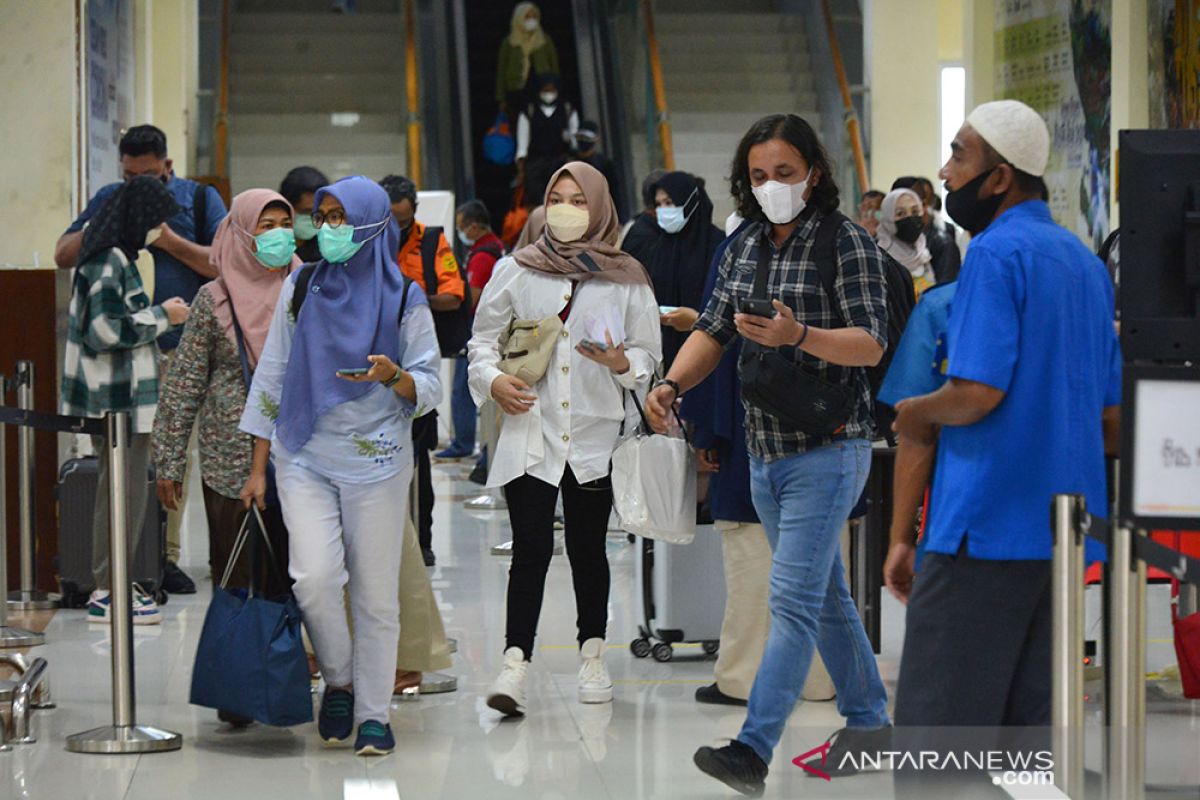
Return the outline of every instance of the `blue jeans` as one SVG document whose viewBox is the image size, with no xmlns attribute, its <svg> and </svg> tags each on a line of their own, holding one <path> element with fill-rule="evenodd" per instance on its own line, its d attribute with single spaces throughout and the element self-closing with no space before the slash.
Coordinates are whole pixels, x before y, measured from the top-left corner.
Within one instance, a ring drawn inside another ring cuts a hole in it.
<svg viewBox="0 0 1200 800">
<path fill-rule="evenodd" d="M 475 405 L 470 393 L 468 383 L 468 360 L 464 355 L 456 359 L 451 398 L 452 408 L 452 419 L 454 427 L 454 437 L 449 446 L 452 451 L 470 454 L 475 451 L 477 414 Z"/>
<path fill-rule="evenodd" d="M 888 725 L 887 697 L 870 644 L 845 581 L 840 544 L 841 529 L 865 485 L 871 461 L 871 447 L 868 441 L 856 438 L 772 462 L 752 458 L 751 483 L 753 501 L 774 552 L 768 590 L 771 624 L 764 655 L 749 698 L 747 719 L 737 738 L 769 763 L 804 684 L 816 646 L 837 689 L 837 707 L 851 728 L 876 728 Z"/>
</svg>

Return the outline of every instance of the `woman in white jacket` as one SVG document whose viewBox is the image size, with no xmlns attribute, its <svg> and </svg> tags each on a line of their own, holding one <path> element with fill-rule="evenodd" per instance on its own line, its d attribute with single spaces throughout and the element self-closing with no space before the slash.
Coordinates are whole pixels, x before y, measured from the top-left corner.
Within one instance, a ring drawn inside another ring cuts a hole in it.
<svg viewBox="0 0 1200 800">
<path fill-rule="evenodd" d="M 624 428 L 627 390 L 645 391 L 661 357 L 659 315 L 650 279 L 641 264 L 614 246 L 619 225 L 604 175 L 586 163 L 570 162 L 552 176 L 545 197 L 547 229 L 539 239 L 499 262 L 479 302 L 469 349 L 470 388 L 477 404 L 492 398 L 506 414 L 487 485 L 504 487 L 513 534 L 513 559 L 509 576 L 504 667 L 488 695 L 488 705 L 511 717 L 524 713 L 525 683 L 554 542 L 553 525 L 557 494 L 563 494 L 566 547 L 573 574 L 580 651 L 579 696 L 581 703 L 611 702 L 612 685 L 603 661 L 610 573 L 604 546 L 611 507 L 610 459 Z M 544 375 L 531 386 L 501 370 L 500 340 L 514 320 L 540 320 L 557 316 L 564 322 Z"/>
</svg>

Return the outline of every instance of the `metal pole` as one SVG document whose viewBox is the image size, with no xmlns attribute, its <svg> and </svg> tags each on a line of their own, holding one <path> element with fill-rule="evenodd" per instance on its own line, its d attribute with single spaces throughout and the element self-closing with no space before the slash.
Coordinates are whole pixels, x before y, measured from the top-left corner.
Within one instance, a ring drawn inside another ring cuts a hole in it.
<svg viewBox="0 0 1200 800">
<path fill-rule="evenodd" d="M 7 596 L 8 589 L 7 556 L 7 521 L 6 426 L 0 423 L 0 596 Z M 8 625 L 8 602 L 0 602 L 0 648 L 25 647 L 44 644 L 44 634 L 14 627 Z M 0 407 L 5 406 L 6 377 L 0 374 Z"/>
<path fill-rule="evenodd" d="M 112 678 L 113 724 L 70 736 L 67 740 L 67 750 L 73 752 L 115 754 L 172 751 L 182 747 L 181 734 L 145 726 L 137 726 L 135 720 L 135 692 L 133 652 L 131 586 L 129 577 L 127 516 L 127 453 L 129 445 L 130 419 L 128 413 L 109 413 L 106 418 L 107 428 L 110 534 L 110 616 L 112 647 Z"/>
<path fill-rule="evenodd" d="M 1107 797 L 1111 800 L 1143 800 L 1145 784 L 1145 649 L 1146 645 L 1145 606 L 1146 564 L 1134 556 L 1135 532 L 1125 525 L 1113 527 L 1110 553 L 1110 569 L 1106 586 L 1109 598 L 1107 627 L 1109 634 L 1106 668 L 1106 705 L 1107 717 L 1105 756 Z"/>
<path fill-rule="evenodd" d="M 36 467 L 34 430 L 23 425 L 18 431 L 18 495 L 20 534 L 20 589 L 9 593 L 8 600 L 11 609 L 24 611 L 57 609 L 60 597 L 36 590 L 35 571 L 36 543 L 35 488 Z M 34 389 L 35 373 L 33 361 L 21 360 L 16 364 L 17 406 L 25 410 L 34 410 Z"/>
<path fill-rule="evenodd" d="M 1056 495 L 1053 502 L 1052 622 L 1052 747 L 1054 758 L 1055 784 L 1067 797 L 1084 797 L 1083 660 L 1083 581 L 1084 569 L 1083 544 L 1079 521 L 1085 509 L 1083 498 L 1077 495 Z"/>
</svg>

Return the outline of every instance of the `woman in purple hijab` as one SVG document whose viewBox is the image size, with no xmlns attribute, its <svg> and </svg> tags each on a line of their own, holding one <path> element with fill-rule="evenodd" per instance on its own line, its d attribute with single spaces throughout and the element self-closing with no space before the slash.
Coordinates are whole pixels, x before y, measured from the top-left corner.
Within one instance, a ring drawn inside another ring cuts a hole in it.
<svg viewBox="0 0 1200 800">
<path fill-rule="evenodd" d="M 319 735 L 328 743 L 345 742 L 358 729 L 355 748 L 359 755 L 385 754 L 395 748 L 387 715 L 394 682 L 399 631 L 398 584 L 404 518 L 412 469 L 411 421 L 438 404 L 442 390 L 438 375 L 440 355 L 429 305 L 422 289 L 403 277 L 395 260 L 399 235 L 385 191 L 370 179 L 354 175 L 317 191 L 313 218 L 322 260 L 293 274 L 286 280 L 255 375 L 240 428 L 256 437 L 253 469 L 242 496 L 245 503 L 265 503 L 269 462 L 274 464 L 279 497 L 290 535 L 289 571 L 326 686 L 318 721 Z M 343 592 L 347 585 L 354 628 L 353 638 L 345 614 Z"/>
</svg>

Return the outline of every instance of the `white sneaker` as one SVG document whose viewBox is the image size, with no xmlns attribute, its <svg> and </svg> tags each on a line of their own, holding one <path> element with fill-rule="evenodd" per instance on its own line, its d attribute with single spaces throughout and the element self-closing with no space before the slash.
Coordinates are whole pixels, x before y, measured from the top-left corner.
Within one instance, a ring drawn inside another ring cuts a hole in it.
<svg viewBox="0 0 1200 800">
<path fill-rule="evenodd" d="M 600 638 L 592 638 L 583 643 L 580 650 L 581 666 L 578 677 L 579 691 L 579 702 L 584 703 L 607 703 L 612 701 L 613 691 L 613 684 L 603 660 L 605 641 Z"/>
<path fill-rule="evenodd" d="M 132 620 L 134 625 L 150 625 L 161 624 L 162 616 L 156 602 L 135 582 L 132 593 Z M 107 590 L 96 590 L 90 595 L 88 607 L 89 622 L 96 623 L 109 623 L 111 616 L 111 596 Z"/>
<path fill-rule="evenodd" d="M 523 651 L 517 647 L 509 647 L 504 654 L 504 667 L 489 691 L 486 702 L 489 707 L 499 711 L 506 716 L 523 716 L 526 702 L 525 682 L 529 662 L 525 658 Z"/>
</svg>

